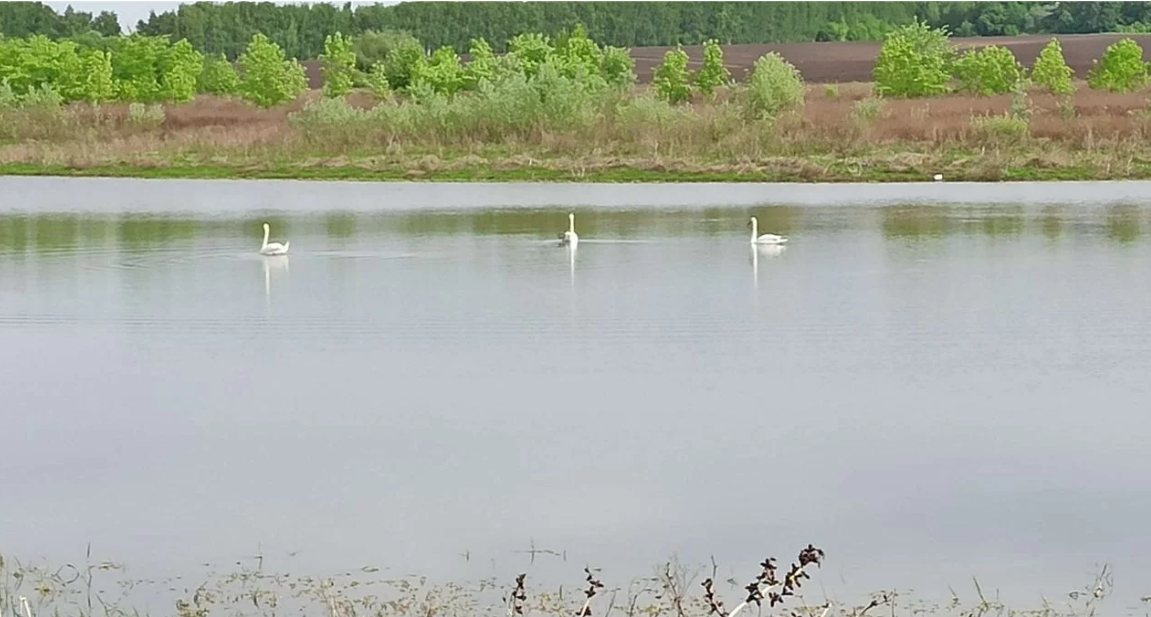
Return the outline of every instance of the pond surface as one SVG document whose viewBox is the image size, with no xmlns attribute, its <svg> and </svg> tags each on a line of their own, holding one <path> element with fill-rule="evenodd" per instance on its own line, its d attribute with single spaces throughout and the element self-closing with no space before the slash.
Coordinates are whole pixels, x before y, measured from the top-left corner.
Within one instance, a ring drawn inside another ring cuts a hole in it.
<svg viewBox="0 0 1151 617">
<path fill-rule="evenodd" d="M 810 541 L 829 553 L 812 592 L 848 599 L 885 587 L 939 599 L 979 582 L 1032 606 L 1087 584 L 1105 561 L 1115 570 L 1118 610 L 1151 593 L 1151 448 L 1151 184 L 606 186 L 213 182 L 0 178 L 0 551 L 58 564 L 91 551 L 142 573 L 173 573 L 246 559 L 258 550 L 287 568 L 320 572 L 372 565 L 452 580 L 535 572 L 543 579 L 579 585 L 584 564 L 602 567 L 605 582 L 622 583 L 674 555 L 686 563 L 720 562 L 722 575 L 748 579 L 766 554 L 786 561 Z M 791 236 L 784 252 L 751 251 L 746 222 L 753 213 L 764 231 Z M 263 221 L 292 248 L 287 259 L 258 256 Z M 556 246 L 571 209 L 582 240 L 576 251 Z"/>
</svg>

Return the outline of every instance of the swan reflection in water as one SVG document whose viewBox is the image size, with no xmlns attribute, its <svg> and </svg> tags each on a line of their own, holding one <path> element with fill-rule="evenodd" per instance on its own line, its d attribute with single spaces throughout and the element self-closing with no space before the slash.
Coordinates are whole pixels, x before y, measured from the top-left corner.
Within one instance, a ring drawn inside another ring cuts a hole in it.
<svg viewBox="0 0 1151 617">
<path fill-rule="evenodd" d="M 758 282 L 759 278 L 758 273 L 760 255 L 770 258 L 778 257 L 784 253 L 786 249 L 785 245 L 777 244 L 751 244 L 751 260 L 753 268 L 753 286 L 758 291 Z"/>
<path fill-rule="evenodd" d="M 282 270 L 286 276 L 289 272 L 289 259 L 287 255 L 280 255 L 276 256 L 266 256 L 262 258 L 263 264 L 266 299 L 270 299 L 271 275 L 271 270 Z"/>
</svg>

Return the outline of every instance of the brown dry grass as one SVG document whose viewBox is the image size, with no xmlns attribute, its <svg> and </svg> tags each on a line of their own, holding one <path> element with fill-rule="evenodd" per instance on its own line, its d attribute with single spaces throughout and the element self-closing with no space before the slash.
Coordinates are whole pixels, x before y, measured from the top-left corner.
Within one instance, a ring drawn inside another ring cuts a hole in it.
<svg viewBox="0 0 1151 617">
<path fill-rule="evenodd" d="M 411 177 L 467 173 L 469 169 L 556 171 L 576 178 L 624 170 L 640 170 L 652 173 L 748 176 L 758 174 L 801 180 L 861 178 L 877 175 L 920 177 L 937 172 L 974 179 L 1001 179 L 1016 169 L 1051 171 L 1086 168 L 1098 177 L 1139 177 L 1151 174 L 1151 124 L 1146 113 L 1148 93 L 1116 94 L 1080 89 L 1070 100 L 1076 115 L 1066 118 L 1067 106 L 1060 98 L 1045 93 L 1030 94 L 1030 131 L 1022 141 L 1006 138 L 972 119 L 1005 116 L 1013 104 L 1010 95 L 986 98 L 956 95 L 931 99 L 885 101 L 877 118 L 861 117 L 855 109 L 871 96 L 870 83 L 842 84 L 830 95 L 822 85 L 809 87 L 804 111 L 770 122 L 747 119 L 736 101 L 699 102 L 675 110 L 671 118 L 659 122 L 604 116 L 589 126 L 564 131 L 542 126 L 523 134 L 504 135 L 482 127 L 456 130 L 411 129 L 406 132 L 369 124 L 304 134 L 288 120 L 317 93 L 284 107 L 264 111 L 235 101 L 210 96 L 167 108 L 162 126 L 146 130 L 128 120 L 127 107 L 111 106 L 98 111 L 77 107 L 59 124 L 45 129 L 32 122 L 13 124 L 31 132 L 0 148 L 0 164 L 91 169 L 119 166 L 142 169 L 211 166 L 237 170 L 342 169 L 399 173 Z M 352 97 L 355 107 L 368 107 L 367 97 Z"/>
</svg>

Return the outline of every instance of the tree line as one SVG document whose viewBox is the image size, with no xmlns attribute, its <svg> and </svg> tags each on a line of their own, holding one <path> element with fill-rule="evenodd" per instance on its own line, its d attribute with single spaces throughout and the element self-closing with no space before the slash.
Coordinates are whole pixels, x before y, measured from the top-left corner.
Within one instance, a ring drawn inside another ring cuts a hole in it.
<svg viewBox="0 0 1151 617">
<path fill-rule="evenodd" d="M 170 36 L 173 41 L 185 39 L 204 54 L 222 54 L 232 61 L 243 53 L 255 32 L 263 33 L 290 57 L 309 60 L 323 53 L 326 38 L 336 33 L 356 36 L 369 31 L 401 31 L 415 36 L 428 50 L 448 46 L 464 53 L 475 38 L 491 41 L 496 54 L 507 51 L 506 43 L 516 35 L 531 32 L 553 36 L 583 23 L 591 37 L 607 45 L 630 47 L 700 44 L 712 38 L 726 44 L 853 40 L 877 40 L 896 27 L 918 20 L 934 27 L 945 27 L 956 36 L 993 36 L 1035 33 L 1078 33 L 1151 31 L 1151 2 L 654 2 L 405 2 L 395 5 L 275 4 L 268 2 L 200 2 L 180 5 L 176 10 L 155 13 L 135 24 L 138 33 Z M 53 39 L 116 35 L 122 31 L 113 13 L 95 15 L 71 9 L 59 13 L 39 2 L 0 2 L 0 34 L 12 38 L 41 34 Z"/>
</svg>

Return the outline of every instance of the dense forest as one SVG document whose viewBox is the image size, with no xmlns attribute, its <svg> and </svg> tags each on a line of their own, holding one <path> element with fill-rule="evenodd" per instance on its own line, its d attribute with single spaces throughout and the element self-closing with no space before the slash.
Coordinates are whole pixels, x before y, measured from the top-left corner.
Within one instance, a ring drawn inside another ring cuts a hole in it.
<svg viewBox="0 0 1151 617">
<path fill-rule="evenodd" d="M 920 19 L 934 26 L 946 26 L 957 36 L 994 36 L 1030 33 L 1080 33 L 1148 30 L 1151 23 L 1151 2 L 657 2 L 406 2 L 394 5 L 340 6 L 324 3 L 278 5 L 268 2 L 193 3 L 180 5 L 178 10 L 154 14 L 135 26 L 139 33 L 185 38 L 198 50 L 236 58 L 256 32 L 262 32 L 284 48 L 289 56 L 307 60 L 322 54 L 325 37 L 335 32 L 357 35 L 367 31 L 399 30 L 413 34 L 431 49 L 449 45 L 464 53 L 473 38 L 484 38 L 500 53 L 514 35 L 526 32 L 558 33 L 584 23 L 591 37 L 604 44 L 631 47 L 697 44 L 713 37 L 724 43 L 752 43 L 878 39 L 893 26 Z M 69 8 L 61 14 L 38 2 L 4 2 L 0 4 L 0 34 L 13 38 L 41 34 L 54 38 L 75 38 L 95 32 L 108 36 L 121 32 L 114 15 L 104 12 L 96 16 Z"/>
</svg>

